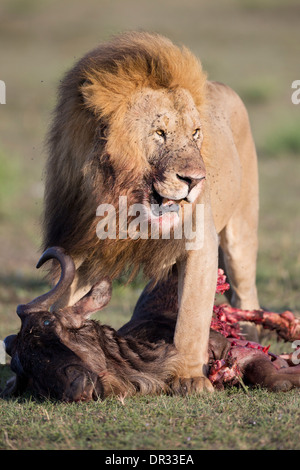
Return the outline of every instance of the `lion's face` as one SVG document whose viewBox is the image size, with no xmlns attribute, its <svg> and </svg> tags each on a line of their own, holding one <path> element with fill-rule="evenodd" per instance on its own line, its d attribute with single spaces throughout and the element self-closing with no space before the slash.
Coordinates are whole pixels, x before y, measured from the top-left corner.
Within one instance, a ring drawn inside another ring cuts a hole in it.
<svg viewBox="0 0 300 470">
<path fill-rule="evenodd" d="M 44 247 L 61 245 L 77 260 L 86 259 L 86 264 L 80 268 L 83 276 L 98 280 L 103 275 L 116 276 L 129 266 L 136 272 L 142 265 L 147 275 L 157 279 L 164 275 L 166 266 L 186 253 L 186 241 L 191 239 L 197 225 L 197 215 L 203 208 L 195 205 L 205 197 L 205 167 L 201 156 L 202 126 L 207 126 L 207 79 L 200 62 L 188 49 L 176 47 L 170 40 L 155 34 L 130 32 L 101 45 L 79 60 L 62 81 L 59 91 L 59 99 L 48 139 L 49 152 L 45 196 L 44 229 Z M 104 238 L 100 240 L 96 229 L 107 221 L 105 207 L 111 209 L 113 222 L 104 226 Z M 142 206 L 142 213 L 122 213 L 124 199 L 128 209 L 138 204 Z M 209 132 L 204 132 L 203 155 L 209 156 Z M 184 229 L 186 224 L 191 233 Z"/>
<path fill-rule="evenodd" d="M 121 152 L 128 154 L 128 161 L 133 157 L 137 168 L 141 167 L 142 202 L 145 208 L 145 214 L 149 221 L 162 227 L 166 224 L 173 226 L 180 220 L 180 213 L 184 204 L 189 203 L 194 203 L 202 191 L 206 176 L 204 163 L 200 151 L 203 138 L 200 117 L 190 93 L 184 89 L 166 90 L 156 90 L 148 88 L 144 88 L 132 96 L 120 125 L 119 120 L 115 129 L 112 122 L 107 148 L 109 155 L 116 155 Z M 118 140 L 113 136 L 119 135 Z"/>
</svg>

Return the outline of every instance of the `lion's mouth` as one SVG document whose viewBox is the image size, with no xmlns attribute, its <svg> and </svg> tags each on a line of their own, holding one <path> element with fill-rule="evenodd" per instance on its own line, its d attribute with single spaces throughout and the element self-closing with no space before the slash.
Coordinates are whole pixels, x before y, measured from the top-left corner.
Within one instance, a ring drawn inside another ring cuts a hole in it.
<svg viewBox="0 0 300 470">
<path fill-rule="evenodd" d="M 152 212 L 155 217 L 160 217 L 167 213 L 174 212 L 179 213 L 180 208 L 179 205 L 182 200 L 176 200 L 176 201 L 162 197 L 155 189 L 153 186 L 152 191 L 152 192 L 150 196 L 150 207 Z"/>
</svg>

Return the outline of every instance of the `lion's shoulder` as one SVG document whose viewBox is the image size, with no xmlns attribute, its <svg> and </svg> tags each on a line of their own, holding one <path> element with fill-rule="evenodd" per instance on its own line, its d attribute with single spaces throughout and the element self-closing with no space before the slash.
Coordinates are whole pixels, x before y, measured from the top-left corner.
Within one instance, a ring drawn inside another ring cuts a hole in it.
<svg viewBox="0 0 300 470">
<path fill-rule="evenodd" d="M 246 109 L 244 104 L 242 100 L 238 94 L 229 86 L 223 83 L 215 81 L 207 81 L 207 90 L 208 90 L 207 94 L 210 104 L 217 104 L 219 108 L 225 109 L 229 112 L 244 112 Z"/>
<path fill-rule="evenodd" d="M 247 110 L 240 96 L 229 86 L 220 82 L 214 81 L 207 81 L 207 104 L 209 108 L 211 117 L 217 116 L 223 120 L 225 126 L 229 125 L 232 131 L 239 133 L 245 128 L 249 128 L 249 119 Z"/>
</svg>

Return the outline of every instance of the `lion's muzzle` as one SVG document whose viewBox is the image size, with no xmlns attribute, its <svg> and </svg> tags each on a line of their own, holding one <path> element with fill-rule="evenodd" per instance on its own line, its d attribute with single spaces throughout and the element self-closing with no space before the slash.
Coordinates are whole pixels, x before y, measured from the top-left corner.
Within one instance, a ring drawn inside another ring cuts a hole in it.
<svg viewBox="0 0 300 470">
<path fill-rule="evenodd" d="M 178 205 L 183 200 L 190 203 L 193 203 L 201 193 L 206 176 L 204 171 L 198 174 L 187 175 L 179 173 L 168 176 L 163 182 L 155 181 L 153 184 L 153 201 L 157 204 L 165 211 L 176 210 Z"/>
</svg>

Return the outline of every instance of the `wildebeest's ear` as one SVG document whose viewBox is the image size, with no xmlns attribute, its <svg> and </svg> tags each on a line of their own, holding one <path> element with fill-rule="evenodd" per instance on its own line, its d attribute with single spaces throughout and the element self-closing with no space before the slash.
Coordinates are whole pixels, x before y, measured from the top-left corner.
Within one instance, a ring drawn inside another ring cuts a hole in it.
<svg viewBox="0 0 300 470">
<path fill-rule="evenodd" d="M 90 291 L 74 305 L 61 310 L 61 317 L 65 316 L 69 318 L 74 326 L 79 328 L 86 319 L 92 314 L 102 309 L 107 305 L 111 298 L 112 287 L 110 279 L 106 277 L 92 287 Z"/>
</svg>

